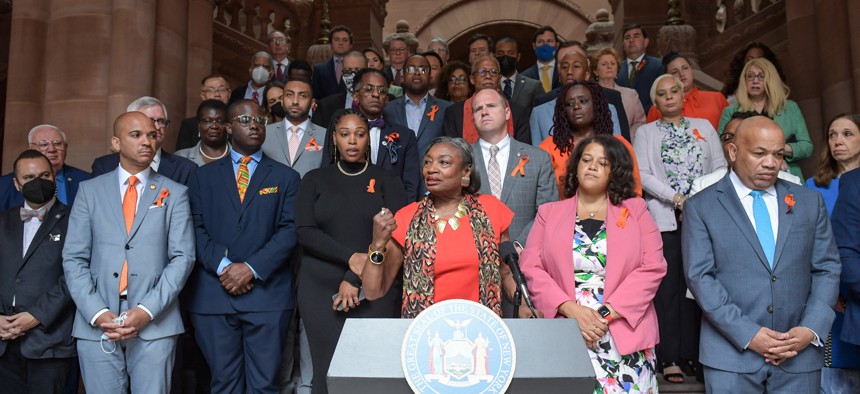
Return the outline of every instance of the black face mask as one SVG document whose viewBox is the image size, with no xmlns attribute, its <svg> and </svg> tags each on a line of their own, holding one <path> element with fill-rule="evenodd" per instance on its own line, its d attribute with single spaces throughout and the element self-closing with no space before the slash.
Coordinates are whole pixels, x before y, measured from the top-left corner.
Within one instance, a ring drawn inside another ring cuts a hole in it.
<svg viewBox="0 0 860 394">
<path fill-rule="evenodd" d="M 277 102 L 270 107 L 270 111 L 272 115 L 278 118 L 284 118 L 286 114 L 286 112 L 281 102 Z"/>
<path fill-rule="evenodd" d="M 34 178 L 34 179 L 22 185 L 21 191 L 26 201 L 41 205 L 51 200 L 56 195 L 56 186 L 52 180 L 41 178 Z"/>
<path fill-rule="evenodd" d="M 512 75 L 515 71 L 517 59 L 513 57 L 505 55 L 506 56 L 498 56 L 496 57 L 498 61 L 500 66 L 500 70 L 503 75 Z"/>
</svg>

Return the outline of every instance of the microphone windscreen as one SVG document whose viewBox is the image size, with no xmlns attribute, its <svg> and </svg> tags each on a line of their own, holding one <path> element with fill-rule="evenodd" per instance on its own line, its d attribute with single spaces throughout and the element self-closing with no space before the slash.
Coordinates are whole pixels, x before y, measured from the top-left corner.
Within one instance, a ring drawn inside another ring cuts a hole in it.
<svg viewBox="0 0 860 394">
<path fill-rule="evenodd" d="M 517 254 L 516 249 L 512 241 L 505 241 L 500 244 L 499 254 L 500 253 L 501 258 L 506 259 L 510 256 L 514 256 Z"/>
</svg>

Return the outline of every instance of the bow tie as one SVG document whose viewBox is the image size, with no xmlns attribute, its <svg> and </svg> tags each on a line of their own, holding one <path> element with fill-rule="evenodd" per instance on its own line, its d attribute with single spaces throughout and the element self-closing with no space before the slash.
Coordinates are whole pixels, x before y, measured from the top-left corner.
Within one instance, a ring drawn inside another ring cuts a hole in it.
<svg viewBox="0 0 860 394">
<path fill-rule="evenodd" d="M 385 123 L 383 119 L 381 117 L 369 122 L 369 126 L 372 128 L 376 127 L 377 128 L 383 129 L 385 127 Z"/>
<path fill-rule="evenodd" d="M 29 209 L 22 207 L 20 209 L 20 216 L 22 221 L 25 222 L 32 218 L 37 218 L 41 223 L 46 215 L 47 211 L 44 207 L 35 210 Z"/>
</svg>

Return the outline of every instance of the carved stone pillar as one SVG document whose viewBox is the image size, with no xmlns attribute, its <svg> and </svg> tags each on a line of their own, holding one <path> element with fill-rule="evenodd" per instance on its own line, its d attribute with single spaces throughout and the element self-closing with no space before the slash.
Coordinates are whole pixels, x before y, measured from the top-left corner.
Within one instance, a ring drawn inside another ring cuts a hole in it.
<svg viewBox="0 0 860 394">
<path fill-rule="evenodd" d="M 678 53 L 687 58 L 693 68 L 699 69 L 697 50 L 696 52 L 696 30 L 685 22 L 681 17 L 681 12 L 678 0 L 668 0 L 668 17 L 667 24 L 660 28 L 657 39 L 657 51 L 661 56 L 673 51 Z"/>
<path fill-rule="evenodd" d="M 596 14 L 596 21 L 589 25 L 586 31 L 586 43 L 588 47 L 589 55 L 592 55 L 607 47 L 612 47 L 614 43 L 614 22 L 609 21 L 609 12 L 605 9 L 599 9 Z"/>
</svg>

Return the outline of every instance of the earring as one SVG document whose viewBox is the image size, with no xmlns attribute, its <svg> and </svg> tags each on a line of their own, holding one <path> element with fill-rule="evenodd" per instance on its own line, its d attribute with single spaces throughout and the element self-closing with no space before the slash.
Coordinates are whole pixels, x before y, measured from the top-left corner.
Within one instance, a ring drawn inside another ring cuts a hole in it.
<svg viewBox="0 0 860 394">
<path fill-rule="evenodd" d="M 470 178 L 468 177 L 462 177 L 461 180 L 461 186 L 465 188 L 469 187 L 470 183 Z"/>
</svg>

